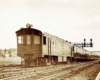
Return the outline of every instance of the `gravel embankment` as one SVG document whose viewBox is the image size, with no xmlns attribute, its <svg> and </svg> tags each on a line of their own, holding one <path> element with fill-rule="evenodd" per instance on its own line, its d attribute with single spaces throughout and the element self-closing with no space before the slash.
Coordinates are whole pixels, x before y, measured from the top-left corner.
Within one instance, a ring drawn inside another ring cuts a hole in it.
<svg viewBox="0 0 100 80">
<path fill-rule="evenodd" d="M 75 74 L 75 75 L 68 78 L 65 80 L 95 80 L 96 77 L 100 71 L 100 64 L 94 64 L 94 65 L 81 71 L 77 74 Z"/>
</svg>

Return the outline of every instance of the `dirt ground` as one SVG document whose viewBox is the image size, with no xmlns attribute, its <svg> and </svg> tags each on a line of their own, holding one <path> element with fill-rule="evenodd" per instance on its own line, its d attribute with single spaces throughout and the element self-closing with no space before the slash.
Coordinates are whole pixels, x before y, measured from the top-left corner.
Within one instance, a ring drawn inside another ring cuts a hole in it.
<svg viewBox="0 0 100 80">
<path fill-rule="evenodd" d="M 100 71 L 100 64 L 94 64 L 94 65 L 81 71 L 77 74 L 76 74 L 73 76 L 66 79 L 67 80 L 95 80 L 96 77 Z"/>
</svg>

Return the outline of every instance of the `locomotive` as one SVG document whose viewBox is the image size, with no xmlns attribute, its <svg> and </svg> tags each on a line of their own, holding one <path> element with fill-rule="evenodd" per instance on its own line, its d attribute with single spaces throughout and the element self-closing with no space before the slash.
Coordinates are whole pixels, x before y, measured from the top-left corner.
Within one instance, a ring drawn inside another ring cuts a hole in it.
<svg viewBox="0 0 100 80">
<path fill-rule="evenodd" d="M 21 56 L 21 64 L 27 66 L 41 66 L 55 64 L 63 63 L 63 62 L 67 63 L 69 61 L 85 60 L 89 59 L 87 60 L 96 60 L 98 57 L 91 52 L 81 48 L 81 47 L 76 46 L 72 43 L 67 41 L 68 40 L 64 40 L 56 36 L 54 36 L 45 32 L 43 32 L 37 29 L 34 28 L 33 29 L 31 24 L 27 24 L 26 27 L 27 28 L 21 28 L 20 30 L 16 31 L 17 39 L 17 54 L 20 58 Z"/>
</svg>

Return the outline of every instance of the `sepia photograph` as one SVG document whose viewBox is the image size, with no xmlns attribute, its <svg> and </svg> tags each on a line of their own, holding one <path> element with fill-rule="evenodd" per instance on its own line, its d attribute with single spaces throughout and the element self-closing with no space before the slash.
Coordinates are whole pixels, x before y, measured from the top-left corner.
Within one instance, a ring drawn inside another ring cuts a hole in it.
<svg viewBox="0 0 100 80">
<path fill-rule="evenodd" d="M 0 80 L 100 80 L 100 36 L 99 38 L 100 32 L 100 0 L 0 0 Z"/>
</svg>

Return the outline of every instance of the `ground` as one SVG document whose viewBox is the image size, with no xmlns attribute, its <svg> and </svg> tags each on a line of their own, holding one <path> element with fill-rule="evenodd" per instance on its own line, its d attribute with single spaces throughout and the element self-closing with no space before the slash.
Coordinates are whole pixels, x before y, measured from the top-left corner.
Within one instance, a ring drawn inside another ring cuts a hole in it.
<svg viewBox="0 0 100 80">
<path fill-rule="evenodd" d="M 96 77 L 100 71 L 100 64 L 97 63 L 95 64 L 94 65 L 89 67 L 90 68 L 87 68 L 79 72 L 71 77 L 70 77 L 65 80 L 95 80 Z M 7 64 L 5 65 L 10 64 L 20 64 L 20 58 L 18 57 L 14 58 L 0 58 L 0 65 L 4 65 Z M 30 80 L 30 79 L 29 78 L 29 80 Z"/>
<path fill-rule="evenodd" d="M 81 71 L 77 74 L 73 75 L 75 76 L 70 77 L 67 79 L 65 80 L 95 80 L 95 79 L 97 75 L 100 71 L 100 64 L 94 64 L 94 65 L 90 67 L 85 69 L 86 70 Z"/>
<path fill-rule="evenodd" d="M 20 57 L 11 57 L 13 58 L 9 57 L 5 58 L 0 57 L 0 65 L 8 65 L 12 64 L 16 65 L 17 64 L 21 64 L 21 60 Z"/>
</svg>

